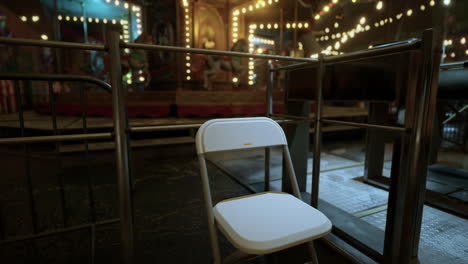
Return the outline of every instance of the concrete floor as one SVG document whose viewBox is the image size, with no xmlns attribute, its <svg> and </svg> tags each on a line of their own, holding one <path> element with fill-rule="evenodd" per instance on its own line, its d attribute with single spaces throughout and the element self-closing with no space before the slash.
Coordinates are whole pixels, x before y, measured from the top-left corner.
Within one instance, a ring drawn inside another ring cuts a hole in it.
<svg viewBox="0 0 468 264">
<path fill-rule="evenodd" d="M 194 146 L 190 144 L 177 147 L 163 147 L 156 149 L 140 149 L 132 152 L 132 171 L 135 176 L 134 209 L 134 220 L 136 244 L 136 259 L 138 263 L 210 263 L 211 256 L 198 164 L 194 151 Z M 72 154 L 57 156 L 40 152 L 40 148 L 36 148 L 31 154 L 31 172 L 38 223 L 38 231 L 44 232 L 67 226 L 83 224 L 91 220 L 87 175 L 92 181 L 96 218 L 99 221 L 118 217 L 114 156 L 113 152 L 92 152 L 88 158 L 83 154 Z M 90 231 L 86 229 L 57 236 L 5 245 L 0 245 L 0 262 L 7 263 L 90 263 L 92 257 Z M 5 239 L 32 233 L 32 226 L 25 185 L 26 173 L 20 149 L 14 150 L 10 149 L 8 153 L 1 151 L 2 170 L 0 198 L 0 235 Z M 95 253 L 94 263 L 119 263 L 120 250 L 118 224 L 97 227 L 95 234 Z M 209 169 L 212 182 L 213 198 L 215 202 L 224 199 L 249 193 L 218 169 L 210 164 Z M 350 260 L 341 256 L 322 243 L 317 243 L 321 263 L 350 263 Z M 301 255 L 301 250 L 272 256 L 259 258 L 247 263 L 294 263 L 293 259 Z M 234 249 L 221 235 L 221 242 L 223 254 L 231 253 Z M 63 177 L 66 215 L 62 209 L 60 186 L 60 177 Z"/>
</svg>

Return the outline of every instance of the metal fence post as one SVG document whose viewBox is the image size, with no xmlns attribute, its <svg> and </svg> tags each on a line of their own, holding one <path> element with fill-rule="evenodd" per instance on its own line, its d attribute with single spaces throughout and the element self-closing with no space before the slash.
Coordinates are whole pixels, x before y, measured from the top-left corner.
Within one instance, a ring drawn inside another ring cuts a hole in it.
<svg viewBox="0 0 468 264">
<path fill-rule="evenodd" d="M 122 248 L 122 262 L 128 264 L 133 263 L 134 250 L 133 227 L 133 219 L 132 202 L 129 167 L 128 142 L 128 137 L 127 130 L 128 126 L 126 117 L 125 92 L 122 85 L 120 37 L 119 27 L 114 25 L 108 25 L 106 29 L 106 47 L 108 48 L 110 63 L 110 80 L 112 88 L 112 96 L 113 116 L 115 140 L 116 168 L 117 167 L 120 225 L 120 233 Z"/>
<path fill-rule="evenodd" d="M 316 88 L 315 105 L 314 135 L 313 148 L 312 173 L 311 200 L 311 206 L 317 208 L 318 204 L 319 187 L 320 173 L 320 160 L 322 139 L 321 138 L 321 123 L 323 104 L 322 92 L 323 88 L 323 80 L 325 71 L 325 67 L 322 53 L 319 56 L 319 64 L 317 70 Z"/>
<path fill-rule="evenodd" d="M 274 80 L 274 76 L 273 65 L 269 62 L 267 69 L 267 76 L 266 101 L 266 116 L 270 118 L 272 118 L 271 117 L 273 113 L 273 96 Z M 271 174 L 270 170 L 271 166 L 271 148 L 267 147 L 269 148 L 265 148 L 265 185 L 264 190 L 269 192 L 270 188 L 270 174 Z"/>
</svg>

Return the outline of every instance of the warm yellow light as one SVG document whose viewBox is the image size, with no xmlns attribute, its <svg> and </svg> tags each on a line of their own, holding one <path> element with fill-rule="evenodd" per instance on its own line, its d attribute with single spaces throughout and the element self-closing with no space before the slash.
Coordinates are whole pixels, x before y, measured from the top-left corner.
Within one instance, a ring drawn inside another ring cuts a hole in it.
<svg viewBox="0 0 468 264">
<path fill-rule="evenodd" d="M 381 1 L 379 1 L 376 6 L 377 11 L 378 10 L 381 10 L 383 7 L 383 2 Z"/>
<path fill-rule="evenodd" d="M 68 17 L 67 15 L 65 18 L 66 21 L 69 21 L 70 19 L 69 15 Z"/>
<path fill-rule="evenodd" d="M 337 2 L 338 4 L 338 0 L 333 0 L 332 2 L 336 4 Z"/>
<path fill-rule="evenodd" d="M 341 42 L 337 41 L 334 46 L 334 47 L 337 51 L 340 47 L 340 43 Z"/>
<path fill-rule="evenodd" d="M 366 18 L 365 17 L 361 17 L 360 20 L 360 24 L 365 24 L 366 22 Z"/>
<path fill-rule="evenodd" d="M 187 69 L 186 72 L 188 74 L 190 74 L 191 70 L 189 69 Z"/>
<path fill-rule="evenodd" d="M 304 22 L 304 28 L 308 28 L 309 26 L 310 25 L 306 22 L 305 24 Z"/>
<path fill-rule="evenodd" d="M 296 23 L 292 23 L 292 28 L 296 28 Z"/>
<path fill-rule="evenodd" d="M 276 29 L 278 28 L 278 24 L 276 22 L 274 25 L 275 30 Z"/>
<path fill-rule="evenodd" d="M 99 18 L 95 18 L 95 22 L 98 23 L 99 23 L 100 19 L 99 21 Z"/>
<path fill-rule="evenodd" d="M 44 34 L 42 34 L 41 37 L 42 40 L 48 40 L 48 36 Z"/>
<path fill-rule="evenodd" d="M 466 42 L 466 38 L 464 37 L 460 39 L 460 43 L 464 45 Z"/>
<path fill-rule="evenodd" d="M 251 11 L 253 10 L 253 6 L 251 5 L 250 4 L 248 8 L 250 12 Z"/>
<path fill-rule="evenodd" d="M 329 33 L 330 31 L 331 30 L 327 27 L 326 29 L 325 27 L 325 33 Z"/>
<path fill-rule="evenodd" d="M 412 8 L 411 10 L 410 8 L 407 12 L 407 16 L 411 16 L 413 12 Z"/>
<path fill-rule="evenodd" d="M 298 23 L 298 28 L 302 28 L 303 26 L 303 24 L 302 23 Z"/>
<path fill-rule="evenodd" d="M 189 61 L 190 60 L 190 56 L 186 56 L 186 60 Z"/>
<path fill-rule="evenodd" d="M 264 25 L 262 24 L 260 24 L 259 28 L 262 29 L 264 28 Z"/>
<path fill-rule="evenodd" d="M 35 16 L 31 16 L 33 17 L 31 18 L 33 22 L 35 22 L 39 21 L 40 17 L 36 15 Z"/>
<path fill-rule="evenodd" d="M 342 43 L 345 43 L 348 39 L 347 35 L 344 35 L 341 40 Z"/>
<path fill-rule="evenodd" d="M 381 27 L 382 26 L 384 25 L 384 21 L 382 19 L 380 22 Z"/>
<path fill-rule="evenodd" d="M 262 52 L 263 54 L 263 49 L 262 48 L 258 48 L 257 51 L 257 53 L 261 54 Z"/>
<path fill-rule="evenodd" d="M 190 67 L 192 65 L 190 63 L 186 63 L 186 67 Z"/>
<path fill-rule="evenodd" d="M 59 14 L 57 18 L 59 19 L 57 20 L 62 20 L 64 18 L 60 15 Z M 26 19 L 27 19 L 27 18 L 26 17 Z"/>
<path fill-rule="evenodd" d="M 103 19 L 103 23 L 106 24 L 107 24 L 108 20 L 107 19 Z"/>
<path fill-rule="evenodd" d="M 92 18 L 88 18 L 88 22 L 91 23 L 93 22 L 93 19 Z"/>
<path fill-rule="evenodd" d="M 317 20 L 319 20 L 320 19 L 320 15 L 318 14 L 316 15 L 315 15 L 314 19 Z"/>
<path fill-rule="evenodd" d="M 374 25 L 375 27 L 379 27 L 379 23 L 377 22 L 375 22 Z"/>
<path fill-rule="evenodd" d="M 114 19 L 112 19 L 112 24 L 116 24 L 116 20 Z"/>
<path fill-rule="evenodd" d="M 232 79 L 233 83 L 237 83 L 238 82 L 238 78 L 236 77 L 235 77 Z"/>
<path fill-rule="evenodd" d="M 132 84 L 132 80 L 128 79 L 127 82 L 127 84 Z"/>
<path fill-rule="evenodd" d="M 326 12 L 330 11 L 330 7 L 327 5 L 325 5 L 323 9 L 324 12 Z"/>
<path fill-rule="evenodd" d="M 189 38 L 186 38 L 186 41 L 187 43 L 191 41 L 190 40 Z"/>
<path fill-rule="evenodd" d="M 448 6 L 449 4 L 450 6 L 451 0 L 445 0 L 443 1 L 444 5 Z"/>
<path fill-rule="evenodd" d="M 453 51 L 450 55 L 451 58 L 455 58 L 456 55 Z"/>
<path fill-rule="evenodd" d="M 191 80 L 191 78 L 192 77 L 188 76 L 187 75 L 186 80 Z"/>
<path fill-rule="evenodd" d="M 334 25 L 335 28 L 338 28 L 339 27 L 339 23 L 337 22 L 335 22 Z"/>
<path fill-rule="evenodd" d="M 125 3 L 124 6 L 124 8 L 128 9 L 129 8 L 129 4 L 127 3 Z"/>
<path fill-rule="evenodd" d="M 468 48 L 466 51 L 465 49 L 465 54 L 468 55 Z"/>
<path fill-rule="evenodd" d="M 373 45 L 369 45 L 368 49 L 369 47 L 369 49 L 373 47 Z"/>
<path fill-rule="evenodd" d="M 434 6 L 435 5 L 435 1 L 433 0 L 430 1 L 430 6 Z"/>
<path fill-rule="evenodd" d="M 253 85 L 255 83 L 253 81 L 249 81 L 248 83 L 249 85 Z M 275 0 L 275 1 L 276 1 L 277 0 Z"/>
<path fill-rule="evenodd" d="M 420 8 L 421 11 L 424 11 L 426 9 L 425 5 L 421 5 Z"/>
<path fill-rule="evenodd" d="M 246 8 L 242 8 L 242 13 L 246 13 L 247 9 L 246 11 Z"/>
</svg>

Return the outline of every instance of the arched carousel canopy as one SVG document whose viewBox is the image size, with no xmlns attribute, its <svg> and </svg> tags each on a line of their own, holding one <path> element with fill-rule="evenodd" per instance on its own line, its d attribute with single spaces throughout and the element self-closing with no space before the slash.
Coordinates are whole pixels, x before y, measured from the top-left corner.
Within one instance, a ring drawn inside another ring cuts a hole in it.
<svg viewBox="0 0 468 264">
<path fill-rule="evenodd" d="M 54 2 L 57 2 L 57 12 L 59 21 L 70 21 L 80 23 L 84 23 L 84 19 L 86 18 L 88 23 L 120 23 L 124 25 L 128 25 L 128 41 L 135 40 L 142 31 L 141 14 L 141 10 L 139 6 L 122 1 L 96 0 L 40 0 L 44 7 L 50 14 L 54 14 Z"/>
</svg>

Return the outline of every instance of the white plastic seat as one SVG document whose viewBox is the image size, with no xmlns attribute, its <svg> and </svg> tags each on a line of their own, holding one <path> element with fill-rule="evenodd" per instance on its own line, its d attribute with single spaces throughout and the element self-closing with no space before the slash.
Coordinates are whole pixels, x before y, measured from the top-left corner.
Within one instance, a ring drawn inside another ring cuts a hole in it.
<svg viewBox="0 0 468 264">
<path fill-rule="evenodd" d="M 331 222 L 321 212 L 293 196 L 289 194 L 283 193 L 268 192 L 257 195 L 219 202 L 214 208 L 214 215 L 217 223 L 220 229 L 233 245 L 244 252 L 252 254 L 266 254 L 274 252 L 310 241 L 327 234 L 331 229 Z"/>
<path fill-rule="evenodd" d="M 316 262 L 316 256 L 312 241 L 329 233 L 332 225 L 328 218 L 316 209 L 305 203 L 300 198 L 300 194 L 285 136 L 281 127 L 274 120 L 262 117 L 256 118 L 246 118 L 216 119 L 205 122 L 197 132 L 196 143 L 208 220 L 214 263 L 221 264 L 221 256 L 217 236 L 217 227 L 221 230 L 228 240 L 242 252 L 249 254 L 267 254 L 308 242 L 311 250 L 313 261 Z M 274 146 L 282 146 L 285 161 L 294 195 L 278 192 L 268 192 L 238 197 L 222 201 L 213 208 L 205 158 L 207 153 L 255 148 L 265 148 Z"/>
</svg>

